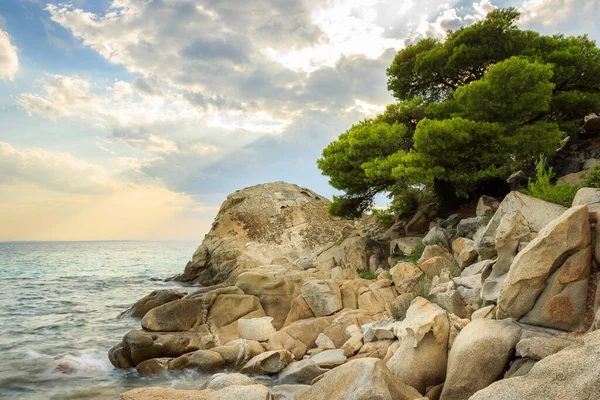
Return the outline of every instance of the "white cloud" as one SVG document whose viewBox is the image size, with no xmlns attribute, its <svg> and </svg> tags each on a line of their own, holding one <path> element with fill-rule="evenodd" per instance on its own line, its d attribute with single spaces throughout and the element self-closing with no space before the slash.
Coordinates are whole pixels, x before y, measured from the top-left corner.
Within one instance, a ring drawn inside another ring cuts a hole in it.
<svg viewBox="0 0 600 400">
<path fill-rule="evenodd" d="M 74 157 L 68 153 L 60 153 L 52 152 L 38 148 L 16 148 L 5 142 L 0 142 L 0 184 L 27 182 L 48 189 L 72 193 L 109 193 L 115 190 L 119 184 L 102 168 Z"/>
<path fill-rule="evenodd" d="M 1 29 L 0 30 L 0 78 L 4 79 L 13 80 L 19 68 L 18 49 L 13 45 L 11 43 L 8 33 Z"/>
</svg>

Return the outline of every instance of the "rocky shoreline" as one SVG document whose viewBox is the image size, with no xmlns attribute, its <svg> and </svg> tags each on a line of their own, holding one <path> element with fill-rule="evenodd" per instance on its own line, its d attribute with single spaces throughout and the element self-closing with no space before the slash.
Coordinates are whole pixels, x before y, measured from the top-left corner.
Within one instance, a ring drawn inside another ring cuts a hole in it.
<svg viewBox="0 0 600 400">
<path fill-rule="evenodd" d="M 116 368 L 135 368 L 142 375 L 189 369 L 215 374 L 197 390 L 142 388 L 123 393 L 121 399 L 447 399 L 591 399 L 599 397 L 600 321 L 600 298 L 596 290 L 600 252 L 597 221 L 600 214 L 600 189 L 580 188 L 570 209 L 512 191 L 503 199 L 481 197 L 474 216 L 455 215 L 432 221 L 418 213 L 383 230 L 372 217 L 354 221 L 332 219 L 326 212 L 327 199 L 309 190 L 279 181 L 244 189 L 229 196 L 222 206 L 211 229 L 177 281 L 203 285 L 194 292 L 155 291 L 124 312 L 125 317 L 141 318 L 141 329 L 129 332 L 109 353 L 109 359 Z M 269 387 L 260 383 L 264 375 L 271 377 Z"/>
</svg>

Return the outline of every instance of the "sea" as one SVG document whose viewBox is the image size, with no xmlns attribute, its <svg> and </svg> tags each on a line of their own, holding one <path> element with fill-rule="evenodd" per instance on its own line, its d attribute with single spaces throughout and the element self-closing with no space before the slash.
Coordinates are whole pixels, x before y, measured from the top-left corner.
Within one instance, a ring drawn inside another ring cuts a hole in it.
<svg viewBox="0 0 600 400">
<path fill-rule="evenodd" d="M 36 242 L 0 243 L 0 399 L 118 399 L 121 393 L 135 387 L 156 386 L 184 389 L 198 389 L 208 377 L 198 372 L 186 371 L 150 377 L 140 377 L 135 370 L 121 370 L 113 367 L 107 357 L 108 350 L 120 341 L 127 331 L 140 328 L 140 321 L 133 319 L 118 319 L 119 314 L 139 299 L 157 289 L 173 288 L 188 292 L 198 288 L 161 280 L 181 272 L 197 246 L 198 242 L 100 241 L 96 242 Z"/>
</svg>

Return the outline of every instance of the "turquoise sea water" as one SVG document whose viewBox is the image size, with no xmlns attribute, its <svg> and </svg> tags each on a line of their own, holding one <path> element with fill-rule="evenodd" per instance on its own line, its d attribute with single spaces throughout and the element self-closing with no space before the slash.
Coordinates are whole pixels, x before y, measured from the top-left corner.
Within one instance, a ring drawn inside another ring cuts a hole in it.
<svg viewBox="0 0 600 400">
<path fill-rule="evenodd" d="M 139 377 L 135 370 L 120 370 L 113 368 L 107 358 L 107 351 L 120 340 L 128 330 L 140 328 L 139 321 L 130 319 L 118 320 L 117 315 L 133 303 L 153 290 L 163 288 L 177 288 L 184 291 L 195 290 L 173 282 L 152 281 L 152 278 L 164 278 L 181 272 L 197 246 L 198 242 L 37 242 L 33 243 L 0 243 L 0 399 L 117 399 L 120 393 L 134 387 L 157 386 L 180 388 L 197 388 L 206 377 L 189 372 L 149 378 Z"/>
</svg>

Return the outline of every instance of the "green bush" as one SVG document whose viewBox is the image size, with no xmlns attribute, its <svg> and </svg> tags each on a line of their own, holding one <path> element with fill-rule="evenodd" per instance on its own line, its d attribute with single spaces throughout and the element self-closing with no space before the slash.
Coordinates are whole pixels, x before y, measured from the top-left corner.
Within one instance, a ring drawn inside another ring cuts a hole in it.
<svg viewBox="0 0 600 400">
<path fill-rule="evenodd" d="M 426 244 L 424 243 L 419 243 L 415 248 L 412 253 L 410 257 L 409 262 L 416 265 L 418 260 L 420 259 L 423 253 L 426 246 Z"/>
<path fill-rule="evenodd" d="M 373 280 L 377 278 L 378 275 L 374 273 L 370 272 L 361 272 L 358 274 L 360 278 L 365 279 Z"/>
<path fill-rule="evenodd" d="M 583 187 L 600 188 L 600 163 L 595 165 L 588 171 L 588 172 L 583 179 L 581 183 L 582 188 Z"/>
<path fill-rule="evenodd" d="M 389 210 L 382 210 L 373 208 L 371 211 L 373 215 L 377 218 L 378 223 L 385 227 L 390 227 L 394 224 L 395 220 L 395 214 Z"/>
<path fill-rule="evenodd" d="M 554 175 L 552 167 L 546 168 L 546 160 L 545 156 L 541 156 L 536 164 L 536 181 L 529 181 L 528 186 L 525 193 L 533 197 L 564 206 L 570 207 L 577 191 L 581 185 L 559 184 L 554 185 L 550 183 Z"/>
</svg>

